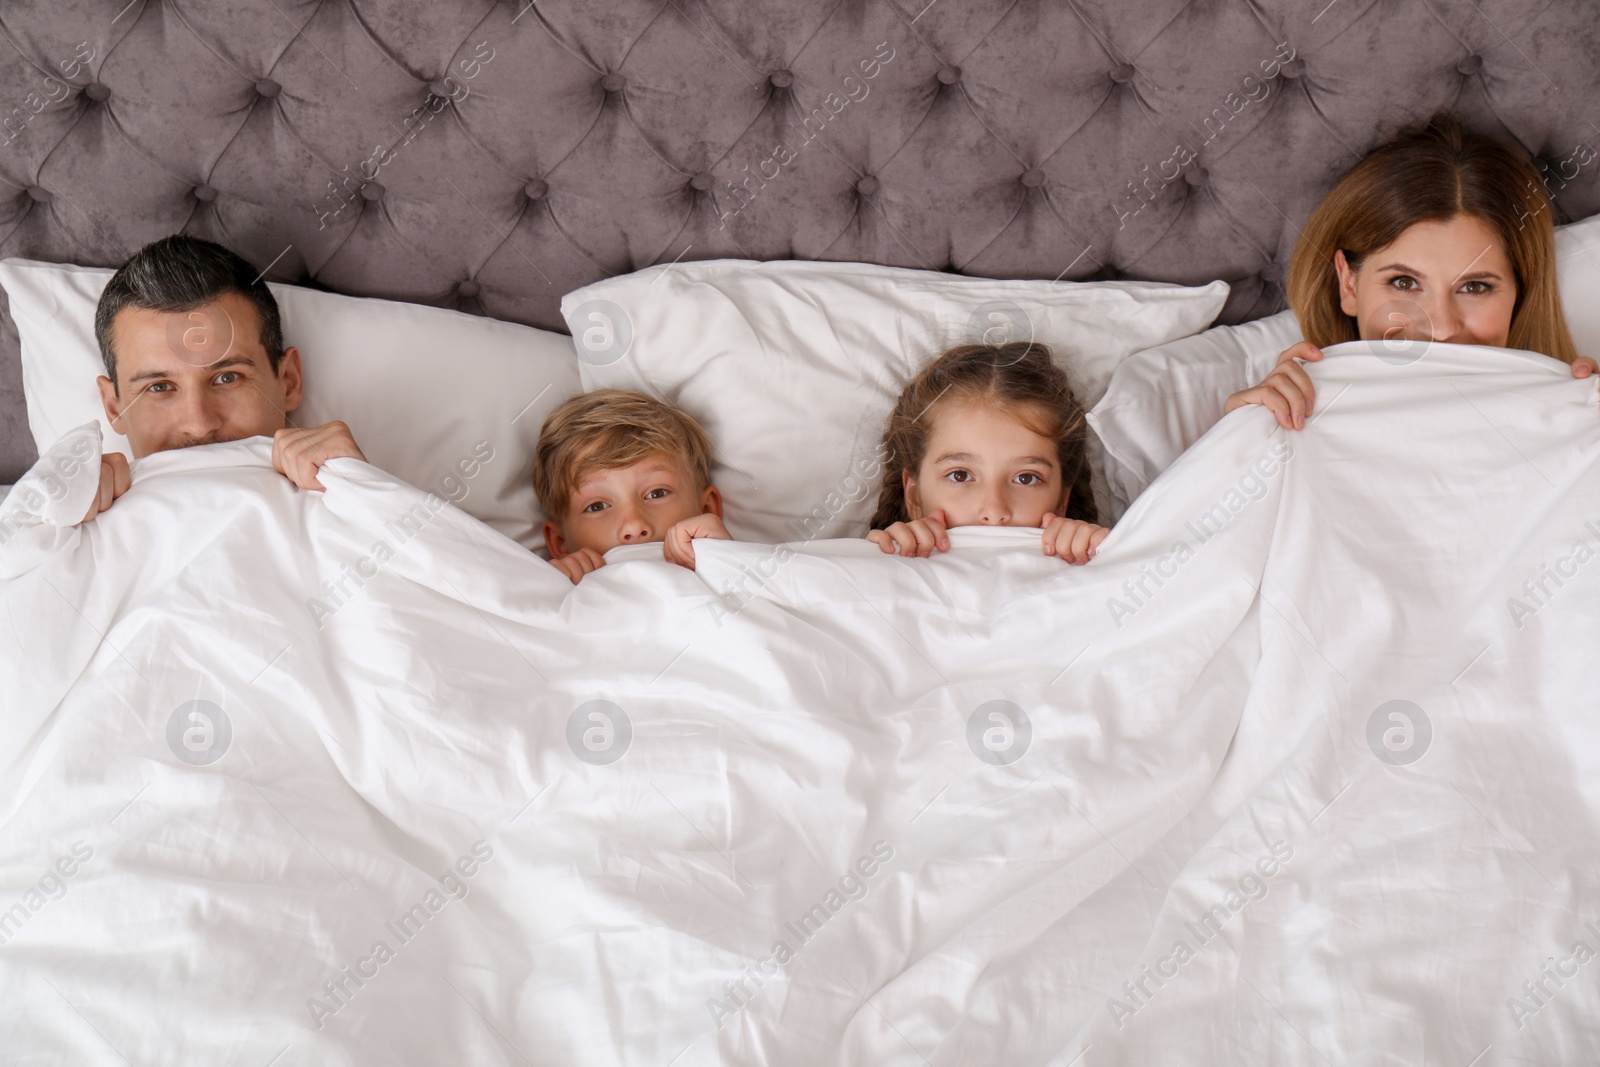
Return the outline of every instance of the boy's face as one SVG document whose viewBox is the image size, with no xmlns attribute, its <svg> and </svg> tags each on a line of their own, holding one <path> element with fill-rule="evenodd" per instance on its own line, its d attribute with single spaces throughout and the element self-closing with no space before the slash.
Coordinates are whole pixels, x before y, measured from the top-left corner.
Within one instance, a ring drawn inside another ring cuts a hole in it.
<svg viewBox="0 0 1600 1067">
<path fill-rule="evenodd" d="M 694 480 L 682 460 L 663 454 L 654 454 L 631 465 L 619 468 L 582 470 L 565 514 L 544 524 L 544 537 L 552 558 L 559 559 L 586 547 L 602 554 L 619 545 L 661 542 L 672 525 L 704 512 L 722 516 L 721 496 L 714 486 L 697 491 Z"/>
</svg>

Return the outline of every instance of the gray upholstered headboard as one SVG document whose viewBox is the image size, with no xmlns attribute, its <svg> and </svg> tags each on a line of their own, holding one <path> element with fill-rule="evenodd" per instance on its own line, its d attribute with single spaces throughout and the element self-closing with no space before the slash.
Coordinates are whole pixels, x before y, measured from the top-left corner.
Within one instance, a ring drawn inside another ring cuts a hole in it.
<svg viewBox="0 0 1600 1067">
<path fill-rule="evenodd" d="M 146 241 L 177 230 L 224 241 L 280 281 L 448 306 L 559 330 L 560 295 L 591 280 L 672 260 L 726 257 L 860 260 L 997 277 L 1227 280 L 1235 284 L 1223 321 L 1250 319 L 1282 307 L 1281 278 L 1300 222 L 1335 177 L 1380 137 L 1380 126 L 1451 104 L 1474 126 L 1515 138 L 1547 164 L 1562 219 L 1600 211 L 1592 167 L 1573 176 L 1575 148 L 1600 142 L 1600 21 L 1589 0 L 377 0 L 13 0 L 0 9 L 1 255 L 115 266 Z M 10 481 L 31 462 L 13 323 L 0 319 L 0 480 Z"/>
</svg>

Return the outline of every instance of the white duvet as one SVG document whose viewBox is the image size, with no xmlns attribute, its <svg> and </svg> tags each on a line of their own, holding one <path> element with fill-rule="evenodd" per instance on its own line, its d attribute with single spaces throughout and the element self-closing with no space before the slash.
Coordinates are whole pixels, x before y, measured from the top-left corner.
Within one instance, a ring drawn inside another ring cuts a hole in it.
<svg viewBox="0 0 1600 1067">
<path fill-rule="evenodd" d="M 324 493 L 299 492 L 273 471 L 264 439 L 159 454 L 139 462 L 129 494 L 80 527 L 95 442 L 69 435 L 7 500 L 0 560 L 0 1048 L 7 1063 L 314 1064 L 1577 1064 L 1600 1060 L 1600 418 L 1594 387 L 1543 356 L 1447 345 L 1396 352 L 1357 343 L 1312 366 L 1319 411 L 1305 432 L 1286 434 L 1259 408 L 1228 417 L 1139 499 L 1087 568 L 1041 556 L 1037 530 L 956 529 L 950 554 L 926 562 L 885 557 L 865 541 L 773 546 L 697 541 L 698 573 L 625 550 L 579 585 L 453 508 L 356 461 L 329 462 Z"/>
</svg>

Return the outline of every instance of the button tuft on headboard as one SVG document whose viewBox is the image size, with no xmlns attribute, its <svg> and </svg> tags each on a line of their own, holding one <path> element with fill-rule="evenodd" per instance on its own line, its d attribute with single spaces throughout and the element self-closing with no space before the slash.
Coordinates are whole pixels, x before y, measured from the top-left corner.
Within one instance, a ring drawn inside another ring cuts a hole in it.
<svg viewBox="0 0 1600 1067">
<path fill-rule="evenodd" d="M 1037 188 L 1045 184 L 1046 176 L 1043 170 L 1036 168 L 1025 171 L 1020 177 L 1020 181 L 1023 186 L 1030 188 Z"/>
<path fill-rule="evenodd" d="M 709 172 L 701 172 L 694 175 L 690 180 L 689 184 L 695 190 L 703 192 L 708 191 L 713 187 L 714 181 L 712 176 Z"/>
<path fill-rule="evenodd" d="M 447 99 L 451 98 L 453 95 L 449 82 L 446 78 L 441 77 L 432 81 L 428 86 L 429 92 L 435 96 Z"/>
<path fill-rule="evenodd" d="M 1259 275 L 1264 282 L 1274 285 L 1281 285 L 1286 277 L 1286 268 L 1279 262 L 1269 262 L 1260 270 Z"/>
<path fill-rule="evenodd" d="M 794 79 L 792 72 L 786 69 L 782 69 L 772 72 L 769 76 L 769 82 L 772 87 L 779 89 L 786 89 L 792 86 Z"/>
<path fill-rule="evenodd" d="M 1136 69 L 1132 64 L 1122 63 L 1110 70 L 1109 76 L 1112 81 L 1118 84 L 1126 84 L 1132 81 L 1136 73 Z"/>
<path fill-rule="evenodd" d="M 962 70 L 959 66 L 953 65 L 944 65 L 937 73 L 937 78 L 939 82 L 945 85 L 952 85 L 956 84 L 961 80 Z"/>
<path fill-rule="evenodd" d="M 264 77 L 255 82 L 254 87 L 257 94 L 262 97 L 269 99 L 277 97 L 281 91 L 281 85 L 273 79 Z"/>
<path fill-rule="evenodd" d="M 364 183 L 361 188 L 361 194 L 364 199 L 375 202 L 383 199 L 386 193 L 386 188 L 380 183 L 373 181 Z"/>
<path fill-rule="evenodd" d="M 600 83 L 601 87 L 606 93 L 620 93 L 626 85 L 626 79 L 624 75 L 616 72 L 605 74 Z"/>
<path fill-rule="evenodd" d="M 195 186 L 192 190 L 192 193 L 196 200 L 205 203 L 210 203 L 215 201 L 219 194 L 218 190 L 208 184 L 203 184 Z"/>
<path fill-rule="evenodd" d="M 1455 68 L 1463 75 L 1470 76 L 1478 73 L 1484 65 L 1484 58 L 1478 54 L 1469 54 L 1458 61 Z"/>
<path fill-rule="evenodd" d="M 1204 167 L 1196 166 L 1186 171 L 1184 176 L 1186 183 L 1192 187 L 1201 187 L 1207 184 L 1209 180 L 1209 173 Z"/>
<path fill-rule="evenodd" d="M 525 184 L 524 193 L 530 201 L 544 200 L 548 193 L 548 185 L 544 180 L 534 179 Z"/>
<path fill-rule="evenodd" d="M 459 297 L 466 299 L 476 298 L 479 294 L 481 290 L 480 283 L 472 279 L 467 279 L 462 281 L 457 285 L 456 291 Z"/>
<path fill-rule="evenodd" d="M 862 197 L 873 197 L 879 190 L 879 182 L 876 177 L 870 175 L 859 178 L 855 183 L 855 189 Z"/>
<path fill-rule="evenodd" d="M 86 97 L 95 102 L 104 102 L 110 98 L 112 94 L 111 89 L 102 83 L 94 82 L 84 86 L 83 91 Z"/>
<path fill-rule="evenodd" d="M 26 190 L 27 195 L 35 202 L 47 204 L 51 202 L 53 198 L 53 194 L 48 190 L 38 185 L 31 185 Z"/>
<path fill-rule="evenodd" d="M 1282 65 L 1280 69 L 1283 76 L 1289 79 L 1297 79 L 1303 76 L 1305 72 L 1305 64 L 1303 60 L 1297 58 Z"/>
</svg>

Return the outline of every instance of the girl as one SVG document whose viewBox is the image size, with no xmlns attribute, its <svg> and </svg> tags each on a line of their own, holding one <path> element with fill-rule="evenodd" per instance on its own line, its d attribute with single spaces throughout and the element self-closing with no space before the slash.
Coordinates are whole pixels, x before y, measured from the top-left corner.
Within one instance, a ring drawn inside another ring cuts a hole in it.
<svg viewBox="0 0 1600 1067">
<path fill-rule="evenodd" d="M 948 528 L 980 525 L 1042 527 L 1042 552 L 1075 564 L 1088 563 L 1109 530 L 1098 525 L 1086 454 L 1087 422 L 1063 372 L 1053 364 L 1048 347 L 1035 341 L 1000 344 L 968 344 L 951 348 L 921 371 L 903 391 L 888 421 L 882 444 L 889 459 L 870 538 L 885 552 L 921 557 L 949 549 Z"/>
<path fill-rule="evenodd" d="M 1417 339 L 1533 350 L 1569 363 L 1574 377 L 1584 378 L 1598 370 L 1595 362 L 1577 355 L 1565 321 L 1556 281 L 1552 204 L 1535 165 L 1521 149 L 1468 131 L 1450 114 L 1441 112 L 1425 123 L 1408 127 L 1357 163 L 1312 212 L 1292 254 L 1286 292 L 1306 339 L 1283 352 L 1264 382 L 1229 396 L 1224 413 L 1252 403 L 1266 405 L 1284 428 L 1301 429 L 1312 409 L 1315 389 L 1298 360 L 1320 361 L 1323 346 L 1359 339 Z"/>
</svg>

